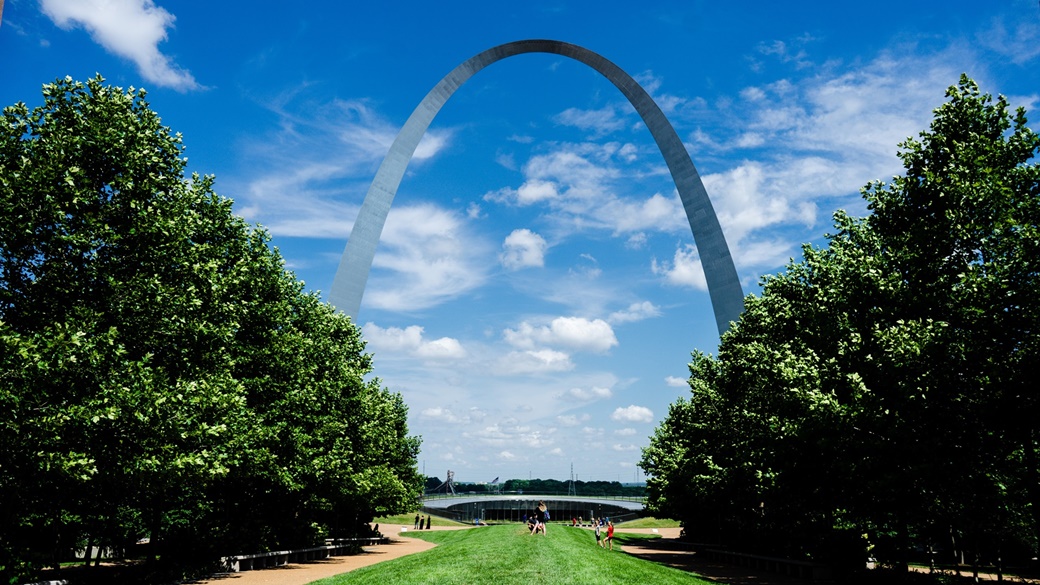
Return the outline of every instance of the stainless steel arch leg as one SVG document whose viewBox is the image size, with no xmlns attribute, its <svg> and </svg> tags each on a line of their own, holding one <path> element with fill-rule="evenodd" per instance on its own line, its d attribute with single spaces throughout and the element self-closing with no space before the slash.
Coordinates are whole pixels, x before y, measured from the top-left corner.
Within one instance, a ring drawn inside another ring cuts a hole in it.
<svg viewBox="0 0 1040 585">
<path fill-rule="evenodd" d="M 346 246 L 330 291 L 329 302 L 356 320 L 378 241 L 391 205 L 406 168 L 420 140 L 441 108 L 458 88 L 486 66 L 514 55 L 529 53 L 549 53 L 568 57 L 587 65 L 604 76 L 619 89 L 636 109 L 654 138 L 666 162 L 683 204 L 702 263 L 719 333 L 724 333 L 743 311 L 743 293 L 728 246 L 707 193 L 683 143 L 660 109 L 649 95 L 633 78 L 607 59 L 580 46 L 553 40 L 523 40 L 499 45 L 470 58 L 446 75 L 423 99 L 405 123 L 380 166 L 366 196 Z"/>
</svg>

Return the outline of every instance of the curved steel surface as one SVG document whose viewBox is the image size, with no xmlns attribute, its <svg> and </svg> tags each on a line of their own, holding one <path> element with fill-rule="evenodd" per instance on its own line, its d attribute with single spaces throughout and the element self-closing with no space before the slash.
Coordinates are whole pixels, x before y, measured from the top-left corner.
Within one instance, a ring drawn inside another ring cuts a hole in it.
<svg viewBox="0 0 1040 585">
<path fill-rule="evenodd" d="M 683 143 L 661 110 L 649 95 L 634 79 L 613 63 L 598 54 L 577 45 L 553 40 L 523 40 L 496 46 L 468 59 L 445 76 L 424 98 L 405 123 L 380 166 L 366 196 L 353 227 L 330 290 L 329 302 L 356 320 L 379 238 L 392 202 L 407 166 L 419 142 L 435 116 L 456 90 L 475 74 L 490 64 L 515 55 L 529 53 L 548 53 L 568 57 L 589 66 L 604 76 L 621 91 L 641 116 L 663 155 L 683 204 L 700 257 L 720 336 L 728 329 L 731 322 L 737 320 L 743 309 L 743 293 L 728 246 L 707 193 Z"/>
</svg>

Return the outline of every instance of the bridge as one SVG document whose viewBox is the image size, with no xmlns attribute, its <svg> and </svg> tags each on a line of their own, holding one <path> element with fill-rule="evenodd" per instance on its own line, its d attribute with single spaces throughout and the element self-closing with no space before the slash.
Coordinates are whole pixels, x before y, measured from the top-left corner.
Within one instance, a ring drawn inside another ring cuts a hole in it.
<svg viewBox="0 0 1040 585">
<path fill-rule="evenodd" d="M 478 519 L 488 522 L 521 522 L 526 515 L 530 515 L 540 501 L 545 502 L 552 521 L 569 521 L 573 518 L 580 518 L 586 521 L 593 517 L 608 517 L 615 521 L 631 520 L 642 516 L 645 510 L 642 497 L 606 496 L 577 496 L 522 494 L 462 494 L 458 495 L 428 495 L 424 497 L 422 509 L 424 513 L 452 519 L 462 522 L 471 522 Z"/>
</svg>

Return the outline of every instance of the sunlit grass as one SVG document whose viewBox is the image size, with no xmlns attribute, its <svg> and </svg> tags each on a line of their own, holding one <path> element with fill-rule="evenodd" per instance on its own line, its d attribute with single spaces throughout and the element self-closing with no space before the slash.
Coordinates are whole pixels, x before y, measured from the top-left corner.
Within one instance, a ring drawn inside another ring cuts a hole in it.
<svg viewBox="0 0 1040 585">
<path fill-rule="evenodd" d="M 652 517 L 645 517 L 634 520 L 620 523 L 614 525 L 618 528 L 676 528 L 682 526 L 678 520 L 666 519 L 660 519 Z"/>
<path fill-rule="evenodd" d="M 531 536 L 521 524 L 510 524 L 454 531 L 408 532 L 410 536 L 437 543 L 433 549 L 316 582 L 314 585 L 373 585 L 430 583 L 447 584 L 503 585 L 536 583 L 540 585 L 594 584 L 704 584 L 710 583 L 685 572 L 638 559 L 615 550 L 609 551 L 596 546 L 592 530 L 562 526 L 549 526 L 548 535 Z M 625 535 L 624 541 L 655 537 L 645 535 Z"/>
<path fill-rule="evenodd" d="M 410 530 L 414 525 L 415 514 L 402 514 L 377 518 L 372 521 L 373 526 L 379 523 L 381 531 L 385 534 L 389 534 L 386 528 L 390 527 L 405 526 Z M 431 526 L 460 526 L 468 524 L 432 515 Z"/>
</svg>

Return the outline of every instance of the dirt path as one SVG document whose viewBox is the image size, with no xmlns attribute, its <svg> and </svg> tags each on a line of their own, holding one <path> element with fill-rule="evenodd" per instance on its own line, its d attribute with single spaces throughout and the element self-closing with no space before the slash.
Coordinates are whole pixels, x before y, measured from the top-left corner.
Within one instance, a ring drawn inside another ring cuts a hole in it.
<svg viewBox="0 0 1040 585">
<path fill-rule="evenodd" d="M 408 532 L 398 533 L 400 527 L 393 527 L 395 534 L 390 536 L 391 540 L 390 544 L 385 545 L 365 546 L 361 554 L 335 557 L 314 561 L 287 565 L 259 570 L 215 575 L 205 580 L 189 582 L 195 585 L 305 585 L 314 581 L 336 575 L 381 562 L 424 551 L 433 548 L 435 544 L 420 539 L 407 537 Z M 435 527 L 431 530 L 449 530 L 466 529 L 466 526 L 452 527 Z M 385 535 L 390 530 L 384 530 Z"/>
</svg>

